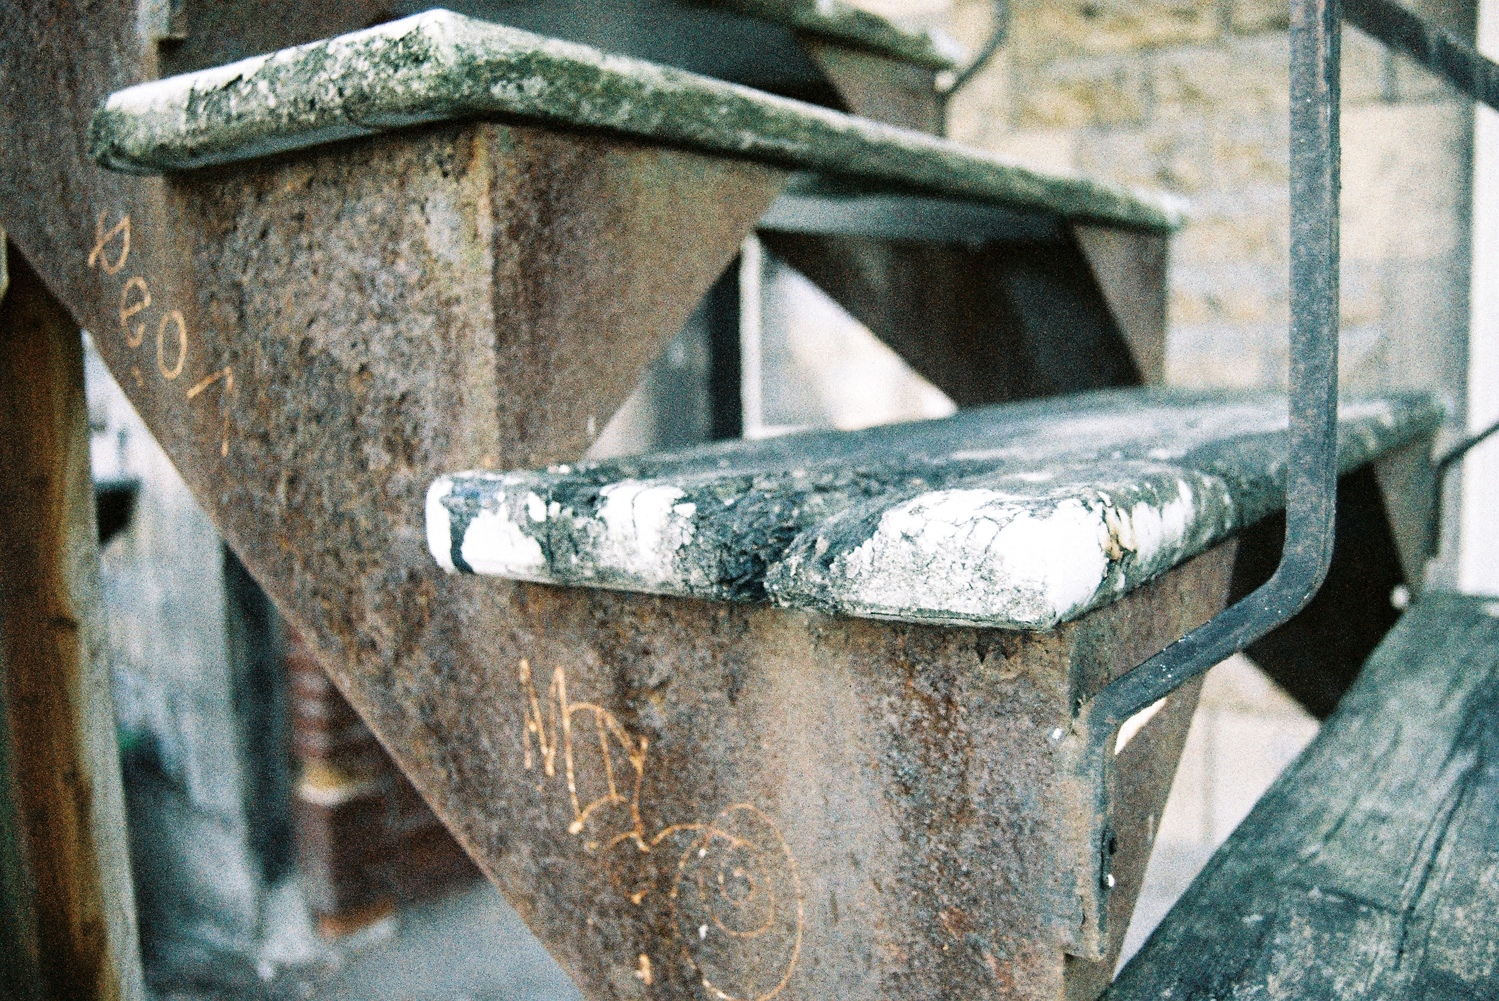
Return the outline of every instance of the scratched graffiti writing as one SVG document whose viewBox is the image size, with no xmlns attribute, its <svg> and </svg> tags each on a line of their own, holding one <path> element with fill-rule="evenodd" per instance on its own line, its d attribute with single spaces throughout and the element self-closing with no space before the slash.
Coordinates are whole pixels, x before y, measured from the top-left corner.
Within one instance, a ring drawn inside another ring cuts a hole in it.
<svg viewBox="0 0 1499 1001">
<path fill-rule="evenodd" d="M 631 872 L 617 885 L 637 907 L 653 894 L 664 893 L 679 949 L 710 997 L 723 1001 L 768 1001 L 786 988 L 800 955 L 804 918 L 803 895 L 796 861 L 774 820 L 749 803 L 732 804 L 707 821 L 672 824 L 652 832 L 642 818 L 641 793 L 649 771 L 649 741 L 631 734 L 612 713 L 595 703 L 571 701 L 563 668 L 553 670 L 544 698 L 538 693 L 528 660 L 518 665 L 524 700 L 524 767 L 564 784 L 572 813 L 568 832 L 582 839 L 588 849 L 622 858 Z M 650 956 L 639 955 L 636 975 L 649 986 L 653 976 Z M 676 863 L 663 866 L 628 865 L 664 853 Z"/>
<path fill-rule="evenodd" d="M 124 279 L 119 289 L 119 333 L 126 348 L 133 351 L 146 345 L 148 328 L 155 331 L 155 371 L 166 383 L 174 383 L 188 368 L 190 357 L 196 357 L 186 318 L 179 309 L 164 309 L 152 320 L 153 299 L 148 278 L 134 273 Z M 121 275 L 132 260 L 133 225 L 129 214 L 115 213 L 118 218 L 110 225 L 111 212 L 100 212 L 95 222 L 94 241 L 86 260 L 87 266 L 110 278 Z M 186 389 L 183 399 L 192 403 L 211 388 L 218 387 L 222 425 L 219 444 L 221 457 L 228 457 L 231 425 L 231 398 L 236 390 L 232 367 L 226 365 L 199 378 Z M 145 377 L 139 364 L 132 364 L 128 371 L 137 386 L 144 386 Z"/>
</svg>

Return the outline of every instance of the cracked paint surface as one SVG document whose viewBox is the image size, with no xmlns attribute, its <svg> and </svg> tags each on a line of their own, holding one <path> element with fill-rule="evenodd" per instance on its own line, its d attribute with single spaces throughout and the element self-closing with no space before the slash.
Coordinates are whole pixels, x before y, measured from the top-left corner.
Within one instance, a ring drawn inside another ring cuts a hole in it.
<svg viewBox="0 0 1499 1001">
<path fill-rule="evenodd" d="M 1286 402 L 1279 394 L 1133 390 L 964 411 L 948 419 L 848 433 L 820 432 L 534 471 L 460 473 L 438 479 L 428 497 L 428 530 L 434 557 L 444 568 L 544 582 L 809 608 L 851 616 L 917 622 L 1048 630 L 1109 602 L 1281 508 L 1284 491 Z M 1340 468 L 1347 472 L 1434 431 L 1441 411 L 1424 395 L 1393 395 L 1345 404 L 1340 424 Z"/>
</svg>

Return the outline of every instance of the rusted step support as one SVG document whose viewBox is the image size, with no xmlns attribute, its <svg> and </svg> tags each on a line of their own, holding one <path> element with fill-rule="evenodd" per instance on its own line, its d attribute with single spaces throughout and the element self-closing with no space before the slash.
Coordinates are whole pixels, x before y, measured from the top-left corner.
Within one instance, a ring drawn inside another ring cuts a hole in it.
<svg viewBox="0 0 1499 1001">
<path fill-rule="evenodd" d="M 546 623 L 542 630 L 508 629 L 510 665 L 496 663 L 485 702 L 498 704 L 482 782 L 503 823 L 470 843 L 589 996 L 607 997 L 630 967 L 649 972 L 656 996 L 1077 998 L 1097 995 L 1110 978 L 1196 697 L 1195 685 L 1129 721 L 1112 742 L 1109 767 L 1098 769 L 1070 725 L 1076 708 L 1105 684 L 1225 605 L 1238 531 L 1277 511 L 1283 497 L 1285 398 L 1134 391 L 964 412 L 947 420 L 846 434 L 822 433 L 530 472 L 461 474 L 437 479 L 428 497 L 429 547 L 442 567 L 558 586 L 523 591 Z M 1344 406 L 1340 465 L 1347 474 L 1430 438 L 1440 415 L 1425 399 L 1392 397 Z"/>
</svg>

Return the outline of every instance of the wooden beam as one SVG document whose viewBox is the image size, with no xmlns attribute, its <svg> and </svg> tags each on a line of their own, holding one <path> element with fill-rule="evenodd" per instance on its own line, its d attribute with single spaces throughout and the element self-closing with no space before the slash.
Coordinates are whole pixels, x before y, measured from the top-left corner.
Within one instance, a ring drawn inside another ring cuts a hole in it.
<svg viewBox="0 0 1499 1001">
<path fill-rule="evenodd" d="M 1366 665 L 1358 682 L 1315 740 L 1268 791 L 1125 969 L 1107 996 L 1110 1001 L 1217 998 L 1313 1001 L 1353 1001 L 1366 998 L 1419 998 L 1437 1001 L 1495 997 L 1499 990 L 1495 929 L 1499 924 L 1499 779 L 1499 618 L 1490 599 L 1430 592 L 1420 597 Z"/>
<path fill-rule="evenodd" d="M 9 248 L 9 290 L 0 306 L 0 635 L 1 780 L 8 804 L 0 805 L 3 913 L 16 921 L 0 942 L 15 958 L 5 964 L 7 997 L 133 1001 L 142 995 L 113 707 L 100 625 L 98 561 L 80 330 L 14 249 Z"/>
</svg>

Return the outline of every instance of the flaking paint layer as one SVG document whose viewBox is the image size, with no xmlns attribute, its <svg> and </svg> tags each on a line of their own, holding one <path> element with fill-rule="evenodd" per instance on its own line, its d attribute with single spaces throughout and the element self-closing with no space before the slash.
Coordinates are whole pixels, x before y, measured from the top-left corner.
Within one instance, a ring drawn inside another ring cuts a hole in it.
<svg viewBox="0 0 1499 1001">
<path fill-rule="evenodd" d="M 944 624 L 1047 630 L 1110 602 L 1280 508 L 1285 474 L 1285 399 L 1275 394 L 1210 394 L 1149 390 L 1112 392 L 961 412 L 949 419 L 849 433 L 818 433 L 536 471 L 461 474 L 444 478 L 429 496 L 429 529 L 434 557 L 448 569 L 455 544 L 463 559 L 457 568 L 527 580 L 799 607 L 861 617 Z M 1346 472 L 1432 431 L 1441 413 L 1423 396 L 1392 396 L 1348 405 L 1340 429 L 1340 466 Z"/>
</svg>

